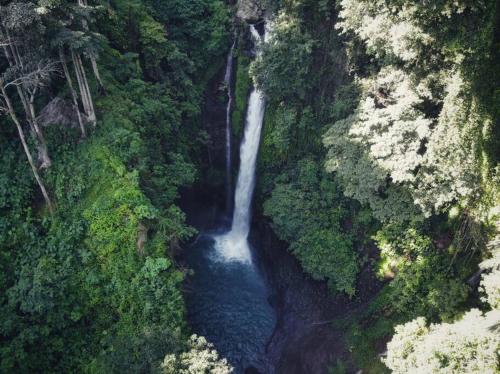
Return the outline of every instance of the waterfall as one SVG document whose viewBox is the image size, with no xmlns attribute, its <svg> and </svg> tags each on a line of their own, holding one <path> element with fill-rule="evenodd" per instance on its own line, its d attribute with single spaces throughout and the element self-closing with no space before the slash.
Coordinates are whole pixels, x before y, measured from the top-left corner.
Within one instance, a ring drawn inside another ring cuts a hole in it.
<svg viewBox="0 0 500 374">
<path fill-rule="evenodd" d="M 235 206 L 231 232 L 246 239 L 249 232 L 251 213 L 251 204 L 255 181 L 255 171 L 257 155 L 260 141 L 261 130 L 264 116 L 264 100 L 262 94 L 258 89 L 254 89 L 251 93 L 249 98 L 248 109 L 245 131 L 240 150 L 240 169 L 237 182 L 235 194 Z"/>
<path fill-rule="evenodd" d="M 256 25 L 250 25 L 250 31 L 254 40 L 257 44 L 259 44 L 261 40 L 261 37 L 255 26 Z"/>
<path fill-rule="evenodd" d="M 232 227 L 229 233 L 215 238 L 219 255 L 226 261 L 237 261 L 247 263 L 251 263 L 251 255 L 249 245 L 247 240 L 250 228 L 251 216 L 251 205 L 255 182 L 255 175 L 256 163 L 265 109 L 265 101 L 261 92 L 258 88 L 254 88 L 249 96 L 247 113 L 244 134 L 240 148 L 240 167 L 235 191 L 234 208 Z M 251 25 L 250 29 L 257 45 L 261 42 L 261 37 L 253 25 Z"/>
<path fill-rule="evenodd" d="M 231 174 L 232 161 L 231 158 L 231 112 L 233 100 L 232 83 L 233 66 L 234 54 L 234 50 L 236 43 L 236 37 L 227 56 L 226 72 L 225 70 L 224 82 L 227 88 L 228 100 L 226 110 L 226 152 L 225 156 L 226 160 L 226 208 L 227 212 L 231 211 L 232 203 L 231 205 L 232 197 Z"/>
</svg>

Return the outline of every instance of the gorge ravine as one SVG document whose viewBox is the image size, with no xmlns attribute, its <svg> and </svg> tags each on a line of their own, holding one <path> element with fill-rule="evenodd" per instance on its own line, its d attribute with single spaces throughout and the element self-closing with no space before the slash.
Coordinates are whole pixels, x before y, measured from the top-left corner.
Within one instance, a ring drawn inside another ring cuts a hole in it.
<svg viewBox="0 0 500 374">
<path fill-rule="evenodd" d="M 271 335 L 276 322 L 276 315 L 268 300 L 270 296 L 269 288 L 254 260 L 251 246 L 247 239 L 250 231 L 252 197 L 255 184 L 255 171 L 266 101 L 258 88 L 254 88 L 249 96 L 244 132 L 240 150 L 240 165 L 234 198 L 234 210 L 231 228 L 219 227 L 215 230 L 201 233 L 198 239 L 191 247 L 186 255 L 186 261 L 194 271 L 190 284 L 191 291 L 187 296 L 189 319 L 195 332 L 208 338 L 215 346 L 220 354 L 229 361 L 237 374 L 252 369 L 264 373 L 274 372 L 265 353 L 265 346 Z M 230 129 L 228 129 L 232 96 L 229 91 L 226 124 L 226 191 L 230 191 L 229 185 L 230 177 Z M 224 80 L 230 84 L 232 53 L 230 52 Z M 257 47 L 260 43 L 260 34 L 251 26 Z"/>
</svg>

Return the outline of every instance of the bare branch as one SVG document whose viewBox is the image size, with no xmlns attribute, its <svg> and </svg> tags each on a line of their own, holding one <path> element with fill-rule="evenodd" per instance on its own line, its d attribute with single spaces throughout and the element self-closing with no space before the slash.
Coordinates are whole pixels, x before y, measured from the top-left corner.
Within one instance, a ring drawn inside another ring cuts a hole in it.
<svg viewBox="0 0 500 374">
<path fill-rule="evenodd" d="M 50 80 L 50 76 L 55 73 L 59 72 L 58 62 L 47 60 L 42 60 L 35 64 L 31 64 L 23 69 L 19 69 L 19 71 L 10 72 L 18 78 L 13 79 L 6 83 L 4 87 L 7 88 L 11 86 L 21 86 L 29 91 L 36 91 L 38 88 L 46 86 Z"/>
</svg>

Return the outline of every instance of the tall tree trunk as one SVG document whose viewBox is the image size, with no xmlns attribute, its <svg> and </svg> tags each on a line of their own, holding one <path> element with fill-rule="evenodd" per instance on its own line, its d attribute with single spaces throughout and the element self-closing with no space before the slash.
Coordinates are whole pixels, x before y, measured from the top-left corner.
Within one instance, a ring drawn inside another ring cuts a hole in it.
<svg viewBox="0 0 500 374">
<path fill-rule="evenodd" d="M 90 90 L 83 65 L 80 54 L 76 54 L 76 57 L 79 63 L 79 65 L 85 90 L 86 90 L 88 99 L 90 114 L 89 112 L 89 117 L 90 121 L 95 127 L 96 123 L 96 116 L 95 112 L 92 98 Z"/>
<path fill-rule="evenodd" d="M 7 94 L 4 86 L 2 81 L 0 81 L 0 89 L 4 98 L 10 116 L 16 126 L 18 133 L 20 139 L 25 153 L 33 173 L 41 191 L 50 213 L 53 214 L 54 210 L 52 202 L 49 196 L 42 179 L 35 165 L 25 138 L 22 128 L 13 108 L 11 101 Z"/>
<path fill-rule="evenodd" d="M 3 47 L 6 58 L 10 67 L 14 67 L 19 63 L 16 57 L 16 54 L 14 50 L 12 45 L 12 41 L 9 34 L 6 29 L 6 33 L 8 40 L 8 45 Z M 28 106 L 26 98 L 23 91 L 21 87 L 16 86 L 17 92 L 26 114 L 28 111 Z M 32 137 L 35 137 L 36 132 L 32 122 L 28 121 L 29 125 L 30 125 Z"/>
<path fill-rule="evenodd" d="M 59 51 L 61 63 L 63 67 L 64 73 L 69 86 L 72 97 L 74 109 L 77 115 L 78 120 L 82 136 L 82 138 L 86 138 L 86 131 L 85 126 L 82 119 L 78 104 L 78 97 L 73 85 L 71 76 L 68 69 L 63 49 L 60 47 Z"/>
<path fill-rule="evenodd" d="M 33 102 L 34 98 L 30 101 L 27 100 L 26 94 L 20 85 L 16 85 L 16 89 L 24 109 L 27 121 L 30 127 L 30 133 L 36 144 L 38 152 L 38 157 L 41 168 L 47 168 L 51 166 L 51 162 L 43 133 L 36 121 L 36 116 Z M 5 31 L 9 42 L 9 46 L 4 46 L 4 50 L 9 66 L 13 67 L 17 65 L 22 66 L 22 61 L 18 49 L 14 46 L 8 30 Z"/>
<path fill-rule="evenodd" d="M 50 167 L 52 163 L 50 159 L 46 142 L 42 131 L 37 122 L 35 108 L 34 103 L 35 93 L 33 93 L 30 98 L 29 103 L 28 101 L 29 116 L 28 116 L 31 120 L 33 124 L 36 134 L 38 140 L 37 144 L 39 163 L 40 161 L 40 168 L 44 169 Z"/>
<path fill-rule="evenodd" d="M 11 66 L 15 65 L 15 62 L 13 61 L 13 57 L 10 52 L 8 47 L 5 45 L 3 45 L 3 47 L 4 53 L 9 64 L 9 66 Z"/>
<path fill-rule="evenodd" d="M 14 59 L 15 64 L 19 65 L 19 66 L 23 67 L 23 65 L 20 57 L 19 52 L 17 48 L 11 38 L 9 30 L 6 27 L 5 31 L 9 42 L 9 46 L 11 51 L 11 53 Z"/>
<path fill-rule="evenodd" d="M 89 53 L 89 57 L 91 62 L 93 72 L 99 86 L 99 90 L 102 95 L 106 95 L 106 90 L 100 76 L 98 67 L 95 56 L 91 53 Z M 88 5 L 87 0 L 77 0 L 77 2 L 78 6 L 83 7 L 84 7 Z M 84 18 L 82 21 L 82 25 L 84 30 L 86 31 L 90 30 L 87 22 Z"/>
<path fill-rule="evenodd" d="M 90 59 L 94 75 L 99 85 L 99 90 L 102 96 L 103 95 L 107 95 L 107 92 L 101 79 L 99 72 L 97 63 L 95 57 L 91 56 Z"/>
<path fill-rule="evenodd" d="M 71 50 L 71 56 L 73 63 L 73 65 L 75 72 L 82 102 L 85 114 L 88 118 L 89 109 L 88 98 L 83 84 L 77 59 L 76 60 L 76 55 L 72 49 Z"/>
<path fill-rule="evenodd" d="M 18 84 L 16 87 L 18 95 L 22 103 L 24 111 L 25 111 L 26 119 L 30 127 L 32 138 L 34 139 L 38 152 L 38 157 L 40 164 L 40 168 L 47 168 L 51 166 L 51 160 L 49 156 L 48 150 L 45 139 L 43 133 L 36 120 L 36 116 L 33 102 L 34 98 L 32 100 L 28 100 L 25 93 L 21 87 Z"/>
<path fill-rule="evenodd" d="M 71 50 L 72 59 L 76 75 L 85 112 L 87 116 L 88 121 L 92 123 L 94 127 L 96 123 L 96 118 L 95 114 L 91 95 L 83 66 L 78 54 Z"/>
</svg>

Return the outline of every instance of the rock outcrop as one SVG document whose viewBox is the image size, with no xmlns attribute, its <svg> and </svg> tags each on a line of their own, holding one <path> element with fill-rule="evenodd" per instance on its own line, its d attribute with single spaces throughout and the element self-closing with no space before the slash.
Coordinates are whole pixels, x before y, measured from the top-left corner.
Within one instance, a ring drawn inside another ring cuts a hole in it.
<svg viewBox="0 0 500 374">
<path fill-rule="evenodd" d="M 55 97 L 41 110 L 39 116 L 37 117 L 37 121 L 41 126 L 46 127 L 52 125 L 60 125 L 68 127 L 78 127 L 78 120 L 76 112 L 74 107 L 72 103 L 59 97 Z M 86 123 L 86 116 L 82 113 L 81 115 Z"/>
<path fill-rule="evenodd" d="M 238 0 L 237 7 L 237 14 L 236 12 L 237 17 L 247 22 L 252 23 L 257 22 L 263 18 L 264 12 L 264 8 L 262 4 L 262 0 Z"/>
</svg>

